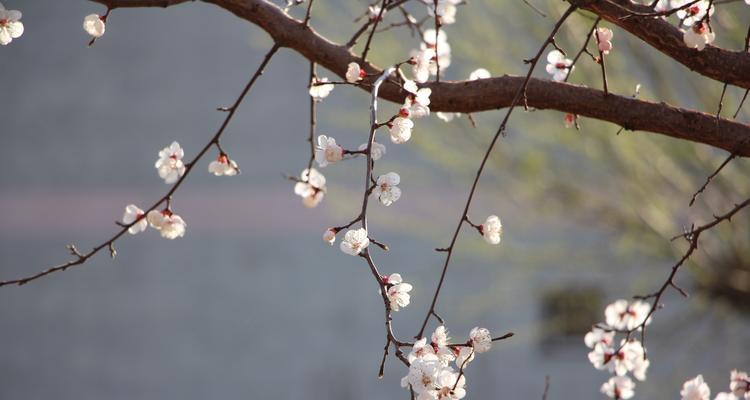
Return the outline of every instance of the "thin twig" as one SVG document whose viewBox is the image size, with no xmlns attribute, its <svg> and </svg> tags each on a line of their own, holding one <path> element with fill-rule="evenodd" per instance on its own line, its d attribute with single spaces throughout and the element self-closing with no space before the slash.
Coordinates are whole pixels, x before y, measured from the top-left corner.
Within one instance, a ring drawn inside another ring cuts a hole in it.
<svg viewBox="0 0 750 400">
<path fill-rule="evenodd" d="M 130 227 L 141 221 L 151 211 L 156 209 L 162 204 L 166 202 L 170 202 L 172 196 L 188 176 L 196 164 L 207 152 L 211 147 L 219 143 L 220 138 L 235 114 L 239 106 L 250 90 L 258 78 L 262 75 L 265 68 L 280 47 L 278 44 L 274 44 L 250 79 L 250 80 L 232 106 L 226 109 L 227 115 L 217 132 L 213 135 L 211 139 L 200 151 L 193 160 L 186 164 L 185 172 L 174 184 L 165 195 L 158 200 L 144 212 L 145 213 L 130 224 L 121 224 L 121 229 L 113 236 L 109 239 L 93 248 L 92 250 L 85 254 L 75 251 L 76 259 L 67 262 L 50 268 L 27 277 L 4 281 L 0 282 L 0 287 L 10 285 L 23 285 L 50 274 L 60 271 L 64 271 L 71 267 L 83 264 L 101 250 L 105 248 L 114 249 L 113 243 L 126 233 Z M 70 245 L 70 248 L 75 249 L 74 245 Z"/>
</svg>

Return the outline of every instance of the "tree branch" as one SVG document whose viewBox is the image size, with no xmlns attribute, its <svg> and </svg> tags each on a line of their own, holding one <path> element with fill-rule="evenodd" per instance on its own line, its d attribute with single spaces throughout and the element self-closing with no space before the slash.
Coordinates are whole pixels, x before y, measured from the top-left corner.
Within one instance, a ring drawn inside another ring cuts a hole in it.
<svg viewBox="0 0 750 400">
<path fill-rule="evenodd" d="M 572 4 L 578 4 L 581 8 L 592 12 L 627 31 L 661 52 L 692 70 L 700 74 L 723 83 L 727 83 L 750 90 L 750 57 L 750 53 L 742 51 L 732 51 L 709 45 L 702 51 L 689 48 L 684 44 L 683 35 L 680 29 L 661 18 L 636 16 L 639 14 L 653 14 L 653 9 L 648 6 L 636 4 L 628 0 L 603 0 L 599 1 L 583 0 L 568 0 Z"/>
<path fill-rule="evenodd" d="M 742 157 L 750 156 L 750 126 L 721 118 L 717 128 L 715 115 L 613 94 L 606 96 L 602 91 L 575 85 L 533 78 L 528 82 L 527 97 L 528 106 L 540 109 L 552 109 L 614 123 L 631 130 L 642 130 L 709 145 L 733 152 Z M 262 28 L 280 45 L 295 50 L 307 59 L 318 63 L 341 77 L 345 76 L 347 65 L 351 62 L 360 62 L 360 58 L 344 46 L 330 41 L 302 22 L 291 17 L 274 4 L 264 0 L 204 0 L 217 5 Z M 726 82 L 750 88 L 750 55 L 712 48 L 699 52 L 685 48 L 678 30 L 665 22 L 651 19 L 632 18 L 622 21 L 616 18 L 625 14 L 622 10 L 608 3 L 602 2 L 585 6 L 620 25 L 625 25 L 637 35 L 648 35 L 651 44 L 660 49 L 671 49 L 678 61 L 691 59 L 697 65 L 707 65 Z M 430 110 L 437 111 L 469 113 L 508 107 L 524 81 L 525 77 L 504 76 L 474 81 L 428 83 L 432 90 Z M 191 0 L 91 0 L 113 8 L 175 5 Z M 407 94 L 394 85 L 384 85 L 379 94 L 382 98 L 399 104 Z M 363 66 L 370 76 L 379 76 L 383 71 L 370 63 Z M 359 85 L 366 90 L 370 85 Z"/>
</svg>

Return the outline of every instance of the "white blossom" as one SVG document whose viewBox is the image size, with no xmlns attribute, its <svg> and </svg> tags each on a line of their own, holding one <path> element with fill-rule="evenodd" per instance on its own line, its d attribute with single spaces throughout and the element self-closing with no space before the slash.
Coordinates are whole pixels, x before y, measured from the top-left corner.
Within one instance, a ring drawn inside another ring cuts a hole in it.
<svg viewBox="0 0 750 400">
<path fill-rule="evenodd" d="M 370 242 L 367 231 L 362 228 L 354 230 L 348 230 L 340 244 L 341 251 L 347 254 L 354 256 L 358 255 L 368 246 Z"/>
<path fill-rule="evenodd" d="M 309 91 L 309 95 L 316 101 L 320 101 L 328 96 L 334 88 L 334 84 L 324 84 L 329 81 L 326 77 L 318 79 L 314 77 L 311 82 Z"/>
<path fill-rule="evenodd" d="M 2 3 L 0 3 L 0 45 L 6 45 L 12 42 L 12 40 L 19 37 L 23 34 L 24 30 L 23 23 L 19 21 L 22 17 L 22 12 L 15 10 L 6 10 Z"/>
<path fill-rule="evenodd" d="M 643 361 L 643 352 L 640 343 L 636 341 L 625 342 L 623 341 L 618 349 L 601 343 L 596 344 L 593 349 L 588 355 L 589 360 L 596 369 L 602 370 L 606 369 L 618 376 L 623 376 L 628 372 L 634 370 L 638 362 Z M 642 372 L 645 374 L 645 368 Z"/>
<path fill-rule="evenodd" d="M 141 218 L 144 215 L 144 211 L 135 205 L 131 204 L 126 206 L 125 211 L 122 218 L 122 223 L 126 225 L 133 223 L 137 220 L 138 221 L 129 228 L 128 232 L 133 235 L 143 231 L 148 227 L 148 222 L 146 218 Z M 138 220 L 140 218 L 142 219 Z"/>
<path fill-rule="evenodd" d="M 309 172 L 306 168 L 300 175 L 300 178 L 295 185 L 294 190 L 295 194 L 301 196 L 303 199 L 303 204 L 309 208 L 316 207 L 322 200 L 326 191 L 326 177 L 315 169 L 313 167 Z"/>
<path fill-rule="evenodd" d="M 600 392 L 613 399 L 630 399 L 634 394 L 635 383 L 629 378 L 625 376 L 617 376 L 611 378 L 601 386 Z"/>
<path fill-rule="evenodd" d="M 698 23 L 683 33 L 683 40 L 687 47 L 696 49 L 700 51 L 704 49 L 707 44 L 714 43 L 715 35 L 706 23 Z"/>
<path fill-rule="evenodd" d="M 427 7 L 428 15 L 435 16 L 437 9 L 437 14 L 440 18 L 441 25 L 449 25 L 455 23 L 455 18 L 457 10 L 456 4 L 457 5 L 463 0 L 438 0 L 436 10 L 434 2 L 430 1 L 428 2 Z"/>
<path fill-rule="evenodd" d="M 746 400 L 750 398 L 750 378 L 746 372 L 736 370 L 732 370 L 730 376 L 730 389 L 732 392 L 732 394 L 739 398 L 744 396 Z"/>
<path fill-rule="evenodd" d="M 337 233 L 334 229 L 330 228 L 324 232 L 324 233 L 322 237 L 325 242 L 332 246 L 335 242 L 336 238 L 336 233 Z"/>
<path fill-rule="evenodd" d="M 415 50 L 411 53 L 413 65 L 412 66 L 412 74 L 415 81 L 422 83 L 427 82 L 429 79 L 431 69 L 430 66 L 433 60 L 437 56 L 433 48 L 426 48 L 421 50 Z"/>
<path fill-rule="evenodd" d="M 373 142 L 371 149 L 371 157 L 373 161 L 379 160 L 382 156 L 386 154 L 386 146 L 377 142 Z M 364 143 L 358 147 L 358 150 L 364 151 L 368 148 L 368 143 Z"/>
<path fill-rule="evenodd" d="M 434 50 L 431 60 L 438 59 L 435 61 L 439 62 L 441 71 L 450 66 L 451 62 L 451 47 L 447 40 L 447 34 L 444 30 L 426 29 L 423 34 L 423 41 L 420 47 L 422 51 L 430 49 Z M 437 75 L 437 63 L 430 63 L 429 68 L 430 75 Z"/>
<path fill-rule="evenodd" d="M 615 332 L 605 330 L 598 327 L 593 327 L 592 330 L 585 335 L 584 340 L 586 346 L 590 348 L 594 348 L 596 344 L 601 343 L 607 346 L 611 346 L 613 343 L 615 335 Z"/>
<path fill-rule="evenodd" d="M 412 133 L 411 131 L 414 125 L 413 121 L 408 118 L 401 117 L 397 117 L 391 122 L 389 130 L 390 135 L 392 143 L 400 144 L 404 143 L 410 139 Z"/>
<path fill-rule="evenodd" d="M 417 358 L 411 363 L 407 377 L 405 377 L 406 383 L 411 386 L 414 391 L 419 395 L 435 389 L 440 371 L 442 368 L 435 355 L 434 358 L 427 357 Z M 404 386 L 404 380 L 402 380 L 402 386 Z"/>
<path fill-rule="evenodd" d="M 471 72 L 469 76 L 469 80 L 472 81 L 480 79 L 487 79 L 491 77 L 491 73 L 486 69 L 484 68 L 479 68 Z"/>
<path fill-rule="evenodd" d="M 649 303 L 638 300 L 630 304 L 625 300 L 617 300 L 606 307 L 605 314 L 606 324 L 616 329 L 620 329 L 633 330 L 640 326 L 650 311 L 651 307 Z M 649 324 L 651 319 L 649 318 L 645 325 Z"/>
<path fill-rule="evenodd" d="M 600 51 L 604 54 L 609 54 L 613 47 L 611 41 L 613 37 L 613 31 L 607 28 L 603 27 L 598 27 L 595 34 L 596 36 L 599 51 Z"/>
<path fill-rule="evenodd" d="M 103 17 L 97 14 L 90 14 L 85 17 L 83 23 L 83 28 L 88 34 L 94 38 L 100 38 L 105 32 L 106 27 Z"/>
<path fill-rule="evenodd" d="M 564 81 L 572 69 L 572 60 L 568 59 L 558 50 L 553 50 L 548 53 L 547 59 L 548 63 L 545 70 L 552 76 L 553 80 L 560 82 Z"/>
<path fill-rule="evenodd" d="M 389 301 L 391 309 L 394 311 L 398 311 L 402 308 L 407 306 L 410 302 L 410 297 L 409 293 L 413 287 L 409 284 L 402 281 L 402 277 L 397 272 L 388 276 L 386 285 L 388 286 L 386 291 L 387 297 Z"/>
<path fill-rule="evenodd" d="M 435 330 L 431 336 L 431 341 L 435 346 L 440 347 L 446 347 L 450 339 L 448 335 L 449 333 L 443 324 L 435 328 Z"/>
<path fill-rule="evenodd" d="M 415 342 L 410 353 L 408 354 L 407 358 L 410 363 L 414 363 L 415 360 L 420 359 L 425 359 L 437 360 L 437 357 L 431 343 L 427 343 L 427 338 L 421 338 Z"/>
<path fill-rule="evenodd" d="M 709 16 L 714 14 L 714 9 L 713 5 L 709 10 L 709 0 L 701 0 L 696 3 L 686 8 L 681 9 L 676 12 L 677 17 L 681 20 L 684 26 L 692 26 L 703 19 L 708 11 Z M 678 8 L 693 0 L 672 0 L 671 3 L 672 8 Z"/>
<path fill-rule="evenodd" d="M 406 98 L 402 110 L 406 109 L 407 115 L 411 118 L 419 118 L 429 116 L 430 112 L 429 106 L 430 102 L 431 89 L 427 88 L 417 89 L 415 94 Z"/>
<path fill-rule="evenodd" d="M 471 343 L 473 347 L 477 353 L 482 353 L 486 352 L 490 350 L 492 345 L 492 338 L 489 330 L 485 328 L 475 327 L 470 331 L 469 336 Z"/>
<path fill-rule="evenodd" d="M 325 167 L 329 164 L 335 163 L 343 159 L 344 151 L 343 147 L 337 145 L 336 141 L 333 137 L 329 137 L 325 135 L 319 135 L 317 139 L 317 144 L 315 154 L 315 159 L 320 167 Z"/>
<path fill-rule="evenodd" d="M 153 210 L 147 214 L 147 218 L 152 227 L 160 231 L 161 237 L 172 240 L 184 236 L 186 229 L 186 222 L 178 215 L 173 213 L 169 210 L 157 211 L 158 210 Z"/>
<path fill-rule="evenodd" d="M 355 83 L 361 80 L 366 76 L 366 72 L 362 69 L 361 69 L 360 65 L 354 62 L 348 63 L 347 71 L 345 75 L 346 81 L 350 83 Z"/>
<path fill-rule="evenodd" d="M 182 160 L 184 153 L 178 142 L 174 141 L 170 146 L 166 147 L 158 153 L 159 159 L 155 162 L 155 167 L 158 171 L 160 177 L 165 180 L 165 184 L 174 184 L 180 177 L 184 175 L 186 168 Z"/>
<path fill-rule="evenodd" d="M 710 389 L 708 385 L 704 382 L 702 375 L 699 375 L 694 378 L 685 382 L 680 392 L 681 400 L 710 400 Z"/>
<path fill-rule="evenodd" d="M 208 164 L 208 171 L 216 176 L 234 176 L 239 173 L 239 169 L 237 164 L 234 160 L 230 160 L 225 154 L 220 154 L 217 159 Z"/>
<path fill-rule="evenodd" d="M 492 244 L 499 244 L 501 241 L 502 229 L 502 225 L 500 219 L 495 215 L 490 215 L 486 220 L 484 224 L 480 225 L 481 230 L 484 238 L 487 243 Z"/>
<path fill-rule="evenodd" d="M 461 113 L 440 112 L 436 112 L 435 114 L 437 117 L 445 122 L 450 122 L 457 117 L 461 117 Z"/>
<path fill-rule="evenodd" d="M 379 176 L 376 181 L 376 185 L 372 193 L 379 198 L 380 203 L 386 206 L 389 206 L 400 198 L 401 194 L 401 190 L 397 186 L 400 182 L 400 176 L 394 172 L 390 172 Z"/>
</svg>

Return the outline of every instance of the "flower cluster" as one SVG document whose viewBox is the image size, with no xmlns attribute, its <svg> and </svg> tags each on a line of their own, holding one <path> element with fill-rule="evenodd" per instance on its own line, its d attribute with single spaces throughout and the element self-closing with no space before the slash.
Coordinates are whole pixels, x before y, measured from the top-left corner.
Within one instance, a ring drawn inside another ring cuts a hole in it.
<svg viewBox="0 0 750 400">
<path fill-rule="evenodd" d="M 602 385 L 601 392 L 614 399 L 628 399 L 634 395 L 635 383 L 627 376 L 628 372 L 639 381 L 644 381 L 650 362 L 645 355 L 646 351 L 641 342 L 628 336 L 618 342 L 615 335 L 619 332 L 634 332 L 651 321 L 647 318 L 651 308 L 648 303 L 640 301 L 629 303 L 625 300 L 617 300 L 605 308 L 605 315 L 606 325 L 596 325 L 584 336 L 584 344 L 592 350 L 588 354 L 588 359 L 597 370 L 606 370 L 615 375 Z"/>
<path fill-rule="evenodd" d="M 438 62 L 441 71 L 450 66 L 451 62 L 451 47 L 447 40 L 447 35 L 444 30 L 429 29 L 424 31 L 420 45 L 420 49 L 412 50 L 411 55 L 413 62 L 412 73 L 414 80 L 420 83 L 426 82 L 431 75 L 437 75 L 438 71 Z"/>
<path fill-rule="evenodd" d="M 746 372 L 735 370 L 731 370 L 730 377 L 729 392 L 722 392 L 717 394 L 714 400 L 750 400 L 750 378 Z M 680 395 L 682 400 L 710 400 L 710 389 L 708 385 L 704 380 L 702 375 L 699 375 L 694 378 L 684 382 Z"/>
<path fill-rule="evenodd" d="M 413 119 L 424 117 L 430 115 L 430 101 L 431 89 L 427 88 L 418 88 L 417 84 L 411 80 L 406 80 L 403 85 L 404 90 L 408 93 L 403 105 L 399 111 L 399 115 L 390 121 L 388 125 L 392 143 L 400 144 L 404 143 L 410 139 L 414 125 Z"/>
<path fill-rule="evenodd" d="M 168 239 L 174 239 L 184 236 L 186 229 L 186 223 L 179 215 L 175 214 L 168 208 L 161 211 L 153 210 L 144 216 L 144 211 L 135 205 L 129 204 L 125 209 L 122 219 L 122 224 L 128 226 L 128 233 L 135 234 L 145 231 L 149 225 L 160 232 L 161 236 Z"/>
<path fill-rule="evenodd" d="M 408 375 L 402 378 L 401 386 L 413 390 L 419 400 L 451 400 L 464 398 L 466 394 L 466 380 L 464 371 L 469 362 L 473 360 L 475 353 L 482 353 L 490 350 L 492 343 L 492 338 L 488 329 L 476 327 L 471 330 L 468 342 L 461 344 L 451 344 L 447 329 L 441 325 L 435 329 L 428 343 L 427 338 L 421 338 L 415 342 L 407 359 L 410 365 Z"/>
</svg>

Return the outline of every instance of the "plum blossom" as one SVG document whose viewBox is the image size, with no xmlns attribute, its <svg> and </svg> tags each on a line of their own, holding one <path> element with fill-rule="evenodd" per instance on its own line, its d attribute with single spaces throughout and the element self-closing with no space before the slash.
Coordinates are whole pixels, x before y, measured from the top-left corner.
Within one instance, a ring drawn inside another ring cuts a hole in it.
<svg viewBox="0 0 750 400">
<path fill-rule="evenodd" d="M 486 352 L 490 350 L 492 345 L 492 338 L 489 330 L 485 328 L 475 327 L 470 331 L 469 336 L 470 341 L 474 350 L 478 353 L 482 353 Z"/>
<path fill-rule="evenodd" d="M 611 42 L 613 36 L 613 32 L 609 29 L 604 27 L 598 27 L 596 31 L 596 37 L 598 45 L 598 49 L 604 54 L 609 54 L 613 46 Z"/>
<path fill-rule="evenodd" d="M 703 22 L 701 22 L 694 25 L 684 32 L 683 37 L 684 43 L 690 48 L 696 49 L 700 51 L 704 49 L 707 44 L 714 43 L 715 35 L 707 24 Z"/>
<path fill-rule="evenodd" d="M 410 139 L 412 133 L 411 131 L 414 125 L 413 121 L 408 118 L 400 117 L 396 117 L 389 125 L 389 131 L 392 143 L 400 144 L 404 143 Z"/>
<path fill-rule="evenodd" d="M 430 65 L 436 56 L 434 49 L 430 48 L 424 48 L 426 49 L 412 51 L 412 74 L 415 81 L 423 83 L 428 81 L 430 74 Z"/>
<path fill-rule="evenodd" d="M 714 10 L 713 6 L 709 9 L 709 0 L 701 0 L 696 3 L 686 8 L 681 9 L 676 12 L 677 17 L 681 20 L 684 26 L 692 26 L 703 19 L 706 15 L 706 13 L 713 16 Z M 692 0 L 672 0 L 671 5 L 673 9 L 678 8 L 686 4 Z"/>
<path fill-rule="evenodd" d="M 606 307 L 605 312 L 606 324 L 616 329 L 621 329 L 633 330 L 640 326 L 650 311 L 651 307 L 649 303 L 638 300 L 630 304 L 625 300 L 617 300 Z M 647 326 L 651 320 L 650 318 L 646 322 Z"/>
<path fill-rule="evenodd" d="M 589 360 L 595 368 L 600 370 L 607 369 L 618 376 L 623 376 L 628 372 L 634 370 L 638 365 L 643 374 L 639 373 L 639 376 L 643 376 L 648 365 L 644 367 L 638 364 L 644 360 L 642 346 L 638 341 L 632 340 L 627 342 L 623 341 L 618 349 L 601 343 L 596 344 L 593 350 L 588 355 Z"/>
<path fill-rule="evenodd" d="M 553 50 L 548 53 L 547 59 L 548 63 L 545 70 L 551 75 L 554 81 L 561 82 L 565 80 L 574 67 L 572 67 L 572 60 L 568 59 L 558 50 Z"/>
<path fill-rule="evenodd" d="M 436 357 L 435 351 L 431 343 L 427 343 L 427 338 L 421 338 L 415 342 L 410 353 L 408 354 L 407 359 L 411 363 L 418 359 L 427 359 L 432 358 L 433 360 L 437 360 L 437 355 Z"/>
<path fill-rule="evenodd" d="M 97 14 L 90 14 L 85 17 L 83 23 L 83 28 L 88 34 L 94 38 L 100 38 L 105 32 L 106 27 L 104 17 Z"/>
<path fill-rule="evenodd" d="M 313 77 L 310 86 L 309 91 L 309 95 L 316 101 L 321 101 L 329 95 L 334 88 L 334 84 L 327 84 L 328 80 L 326 77 L 318 79 L 317 77 Z"/>
<path fill-rule="evenodd" d="M 437 5 L 437 15 L 440 19 L 441 24 L 445 25 L 449 25 L 455 23 L 456 19 L 455 18 L 457 9 L 456 5 L 457 5 L 463 0 L 438 0 Z M 436 14 L 435 10 L 436 10 L 434 2 L 428 2 L 427 7 L 428 15 L 433 16 Z"/>
<path fill-rule="evenodd" d="M 155 164 L 155 168 L 157 168 L 159 176 L 164 179 L 166 184 L 174 184 L 180 177 L 184 175 L 186 168 L 182 160 L 184 156 L 184 151 L 180 146 L 178 142 L 174 140 L 171 145 L 161 150 L 158 154 L 159 158 Z"/>
<path fill-rule="evenodd" d="M 419 396 L 428 391 L 433 390 L 436 384 L 441 367 L 440 363 L 438 362 L 437 358 L 433 353 L 432 357 L 420 357 L 411 362 L 408 375 L 402 379 L 401 384 L 404 388 L 410 386 Z"/>
<path fill-rule="evenodd" d="M 495 215 L 490 215 L 486 220 L 484 224 L 480 225 L 480 229 L 484 238 L 487 243 L 492 244 L 498 244 L 501 242 L 502 226 L 500 219 Z"/>
<path fill-rule="evenodd" d="M 12 42 L 12 40 L 21 36 L 24 31 L 24 25 L 20 20 L 22 17 L 22 13 L 17 10 L 6 10 L 2 3 L 0 3 L 0 45 L 6 45 Z"/>
<path fill-rule="evenodd" d="M 615 332 L 605 330 L 598 327 L 593 327 L 591 331 L 586 334 L 584 338 L 584 341 L 587 347 L 593 348 L 600 343 L 606 346 L 611 346 L 614 342 Z"/>
<path fill-rule="evenodd" d="M 601 386 L 600 392 L 613 399 L 628 399 L 634 396 L 635 383 L 629 378 L 625 376 L 617 376 L 611 378 Z"/>
<path fill-rule="evenodd" d="M 730 389 L 733 395 L 735 395 L 738 399 L 744 396 L 745 400 L 750 399 L 750 378 L 746 372 L 736 370 L 732 370 L 730 376 Z"/>
<path fill-rule="evenodd" d="M 334 228 L 328 228 L 324 233 L 322 237 L 325 242 L 332 246 L 335 243 L 337 230 L 333 229 Z"/>
<path fill-rule="evenodd" d="M 227 155 L 222 153 L 218 156 L 217 160 L 212 161 L 208 166 L 208 171 L 216 176 L 234 176 L 239 173 L 239 169 L 237 164 L 234 160 L 230 160 Z"/>
<path fill-rule="evenodd" d="M 444 325 L 439 325 L 435 330 L 431 336 L 431 341 L 435 346 L 440 347 L 446 347 L 450 339 L 448 335 L 449 333 Z"/>
<path fill-rule="evenodd" d="M 694 378 L 685 382 L 680 393 L 681 397 L 681 400 L 710 400 L 710 389 L 708 385 L 704 382 L 702 375 L 699 375 Z"/>
<path fill-rule="evenodd" d="M 294 190 L 295 194 L 301 196 L 303 199 L 303 205 L 309 208 L 316 207 L 322 200 L 326 191 L 326 177 L 313 168 L 308 171 L 307 169 L 303 170 L 298 181 L 295 185 Z"/>
<path fill-rule="evenodd" d="M 370 242 L 367 231 L 363 228 L 353 230 L 348 230 L 340 244 L 341 251 L 347 254 L 354 256 L 358 255 L 366 248 L 367 248 Z"/>
<path fill-rule="evenodd" d="M 336 141 L 333 137 L 329 137 L 325 135 L 319 135 L 317 139 L 317 144 L 315 154 L 315 159 L 320 167 L 326 167 L 327 165 L 335 163 L 343 159 L 344 151 L 343 147 L 337 145 Z"/>
<path fill-rule="evenodd" d="M 413 288 L 411 284 L 403 282 L 401 275 L 397 273 L 394 273 L 384 279 L 384 283 L 387 287 L 386 292 L 390 305 L 392 311 L 398 311 L 402 308 L 406 307 L 410 302 L 410 297 L 409 293 Z"/>
<path fill-rule="evenodd" d="M 430 112 L 429 106 L 430 102 L 431 89 L 427 88 L 424 88 L 416 90 L 416 85 L 409 85 L 414 81 L 409 81 L 404 86 L 405 89 L 411 93 L 405 100 L 404 104 L 400 111 L 400 115 L 411 118 L 419 118 L 429 116 Z"/>
<path fill-rule="evenodd" d="M 486 69 L 484 68 L 479 68 L 471 72 L 469 76 L 469 80 L 472 81 L 480 79 L 487 79 L 491 77 L 491 73 Z"/>
<path fill-rule="evenodd" d="M 125 211 L 122 218 L 122 224 L 128 225 L 134 223 L 129 229 L 128 227 L 128 232 L 133 235 L 141 232 L 145 230 L 148 226 L 148 222 L 146 218 L 142 218 L 144 215 L 144 211 L 135 205 L 131 204 L 126 206 Z M 138 222 L 134 221 L 138 220 Z"/>
<path fill-rule="evenodd" d="M 360 65 L 354 62 L 348 63 L 347 71 L 345 75 L 346 81 L 350 83 L 355 83 L 361 80 L 366 76 L 366 72 L 362 69 L 361 69 Z"/>
<path fill-rule="evenodd" d="M 384 175 L 381 175 L 377 178 L 376 185 L 372 193 L 379 198 L 380 203 L 386 206 L 389 206 L 400 198 L 401 194 L 401 190 L 397 186 L 400 182 L 400 176 L 394 172 L 390 172 Z"/>
<path fill-rule="evenodd" d="M 379 160 L 382 156 L 386 154 L 386 146 L 377 142 L 373 142 L 371 149 L 371 158 L 375 161 Z M 364 143 L 358 147 L 358 150 L 364 151 L 368 148 L 368 143 Z"/>
<path fill-rule="evenodd" d="M 431 49 L 434 51 L 433 56 L 440 65 L 441 71 L 451 65 L 451 47 L 447 40 L 447 34 L 444 30 L 426 29 L 423 34 L 423 41 L 420 46 L 421 50 Z M 437 74 L 437 63 L 431 63 L 429 68 L 431 76 Z"/>
<path fill-rule="evenodd" d="M 184 236 L 186 229 L 186 223 L 180 216 L 167 209 L 162 211 L 152 210 L 147 215 L 147 220 L 152 227 L 160 231 L 162 237 L 171 240 Z"/>
</svg>

